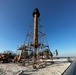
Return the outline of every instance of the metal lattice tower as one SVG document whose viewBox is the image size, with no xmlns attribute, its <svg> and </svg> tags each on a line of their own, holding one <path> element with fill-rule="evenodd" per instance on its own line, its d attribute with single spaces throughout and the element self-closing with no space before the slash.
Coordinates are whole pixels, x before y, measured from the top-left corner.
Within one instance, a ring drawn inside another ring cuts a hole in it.
<svg viewBox="0 0 76 75">
<path fill-rule="evenodd" d="M 34 59 L 33 64 L 37 64 L 38 62 L 37 61 L 39 58 L 39 52 L 40 52 L 46 49 L 47 47 L 49 49 L 48 43 L 46 37 L 46 35 L 44 33 L 43 26 L 42 26 L 40 18 L 39 19 L 40 15 L 39 10 L 36 8 L 35 8 L 32 15 L 33 15 L 33 21 L 31 23 L 26 36 L 24 43 L 19 49 L 20 50 L 25 50 L 33 52 L 33 61 Z"/>
</svg>

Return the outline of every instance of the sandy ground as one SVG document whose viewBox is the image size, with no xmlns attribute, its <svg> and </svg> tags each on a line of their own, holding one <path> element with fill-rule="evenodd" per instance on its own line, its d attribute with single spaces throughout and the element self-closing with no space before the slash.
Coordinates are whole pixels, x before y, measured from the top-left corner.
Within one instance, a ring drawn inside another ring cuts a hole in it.
<svg viewBox="0 0 76 75">
<path fill-rule="evenodd" d="M 0 75 L 18 75 L 22 70 L 23 74 L 21 75 L 60 75 L 65 71 L 63 70 L 67 70 L 65 69 L 71 64 L 68 62 L 59 62 L 61 63 L 57 63 L 44 67 L 46 68 L 37 69 L 39 70 L 32 69 L 32 67 L 31 66 L 27 67 L 23 66 L 19 66 L 18 64 L 14 63 L 9 63 L 5 64 L 7 63 L 4 64 L 0 63 Z M 59 58 L 59 60 L 60 60 L 60 59 Z M 58 61 L 58 60 L 57 59 L 57 61 Z"/>
</svg>

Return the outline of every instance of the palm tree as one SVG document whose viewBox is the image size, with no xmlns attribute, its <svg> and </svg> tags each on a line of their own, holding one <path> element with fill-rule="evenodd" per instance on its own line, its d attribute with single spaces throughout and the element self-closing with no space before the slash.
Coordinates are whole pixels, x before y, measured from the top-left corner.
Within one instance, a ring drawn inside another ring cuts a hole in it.
<svg viewBox="0 0 76 75">
<path fill-rule="evenodd" d="M 58 50 L 55 50 L 56 54 L 57 57 L 58 55 Z"/>
<path fill-rule="evenodd" d="M 50 55 L 53 62 L 53 54 L 50 50 Z"/>
<path fill-rule="evenodd" d="M 49 58 L 49 54 L 50 50 L 49 49 L 45 49 L 44 52 L 43 52 L 47 59 Z"/>
</svg>

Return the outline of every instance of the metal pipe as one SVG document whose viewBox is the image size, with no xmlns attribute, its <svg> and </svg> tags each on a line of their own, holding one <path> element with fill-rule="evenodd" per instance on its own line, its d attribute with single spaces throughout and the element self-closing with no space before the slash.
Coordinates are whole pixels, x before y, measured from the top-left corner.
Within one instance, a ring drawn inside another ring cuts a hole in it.
<svg viewBox="0 0 76 75">
<path fill-rule="evenodd" d="M 34 48 L 34 62 L 33 67 L 35 67 L 36 61 L 36 53 L 38 46 L 38 19 L 40 15 L 40 14 L 37 8 L 36 8 L 33 13 L 34 21 L 34 40 L 33 44 Z"/>
<path fill-rule="evenodd" d="M 34 17 L 34 47 L 37 48 L 38 42 L 38 21 L 37 14 L 35 14 Z"/>
<path fill-rule="evenodd" d="M 38 46 L 38 19 L 40 15 L 39 10 L 36 8 L 33 13 L 34 21 L 34 43 L 33 43 L 35 48 L 39 47 Z"/>
</svg>

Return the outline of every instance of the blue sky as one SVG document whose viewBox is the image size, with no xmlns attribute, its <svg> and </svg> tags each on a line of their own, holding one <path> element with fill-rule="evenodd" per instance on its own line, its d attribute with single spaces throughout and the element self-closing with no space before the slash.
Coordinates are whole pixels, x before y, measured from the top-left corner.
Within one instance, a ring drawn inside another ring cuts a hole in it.
<svg viewBox="0 0 76 75">
<path fill-rule="evenodd" d="M 44 27 L 45 32 L 47 37 L 50 48 L 50 49 L 53 53 L 56 49 L 59 51 L 59 56 L 75 56 L 76 54 L 76 1 L 74 0 L 0 0 L 0 52 L 3 52 L 5 50 L 11 50 L 15 52 L 16 52 L 17 48 L 17 46 L 21 46 L 19 45 L 23 44 L 24 40 L 26 36 L 27 31 L 29 27 L 29 25 L 32 19 L 33 19 L 32 14 L 32 13 L 34 9 L 34 8 L 38 8 L 40 12 L 40 16 L 42 23 Z"/>
</svg>

